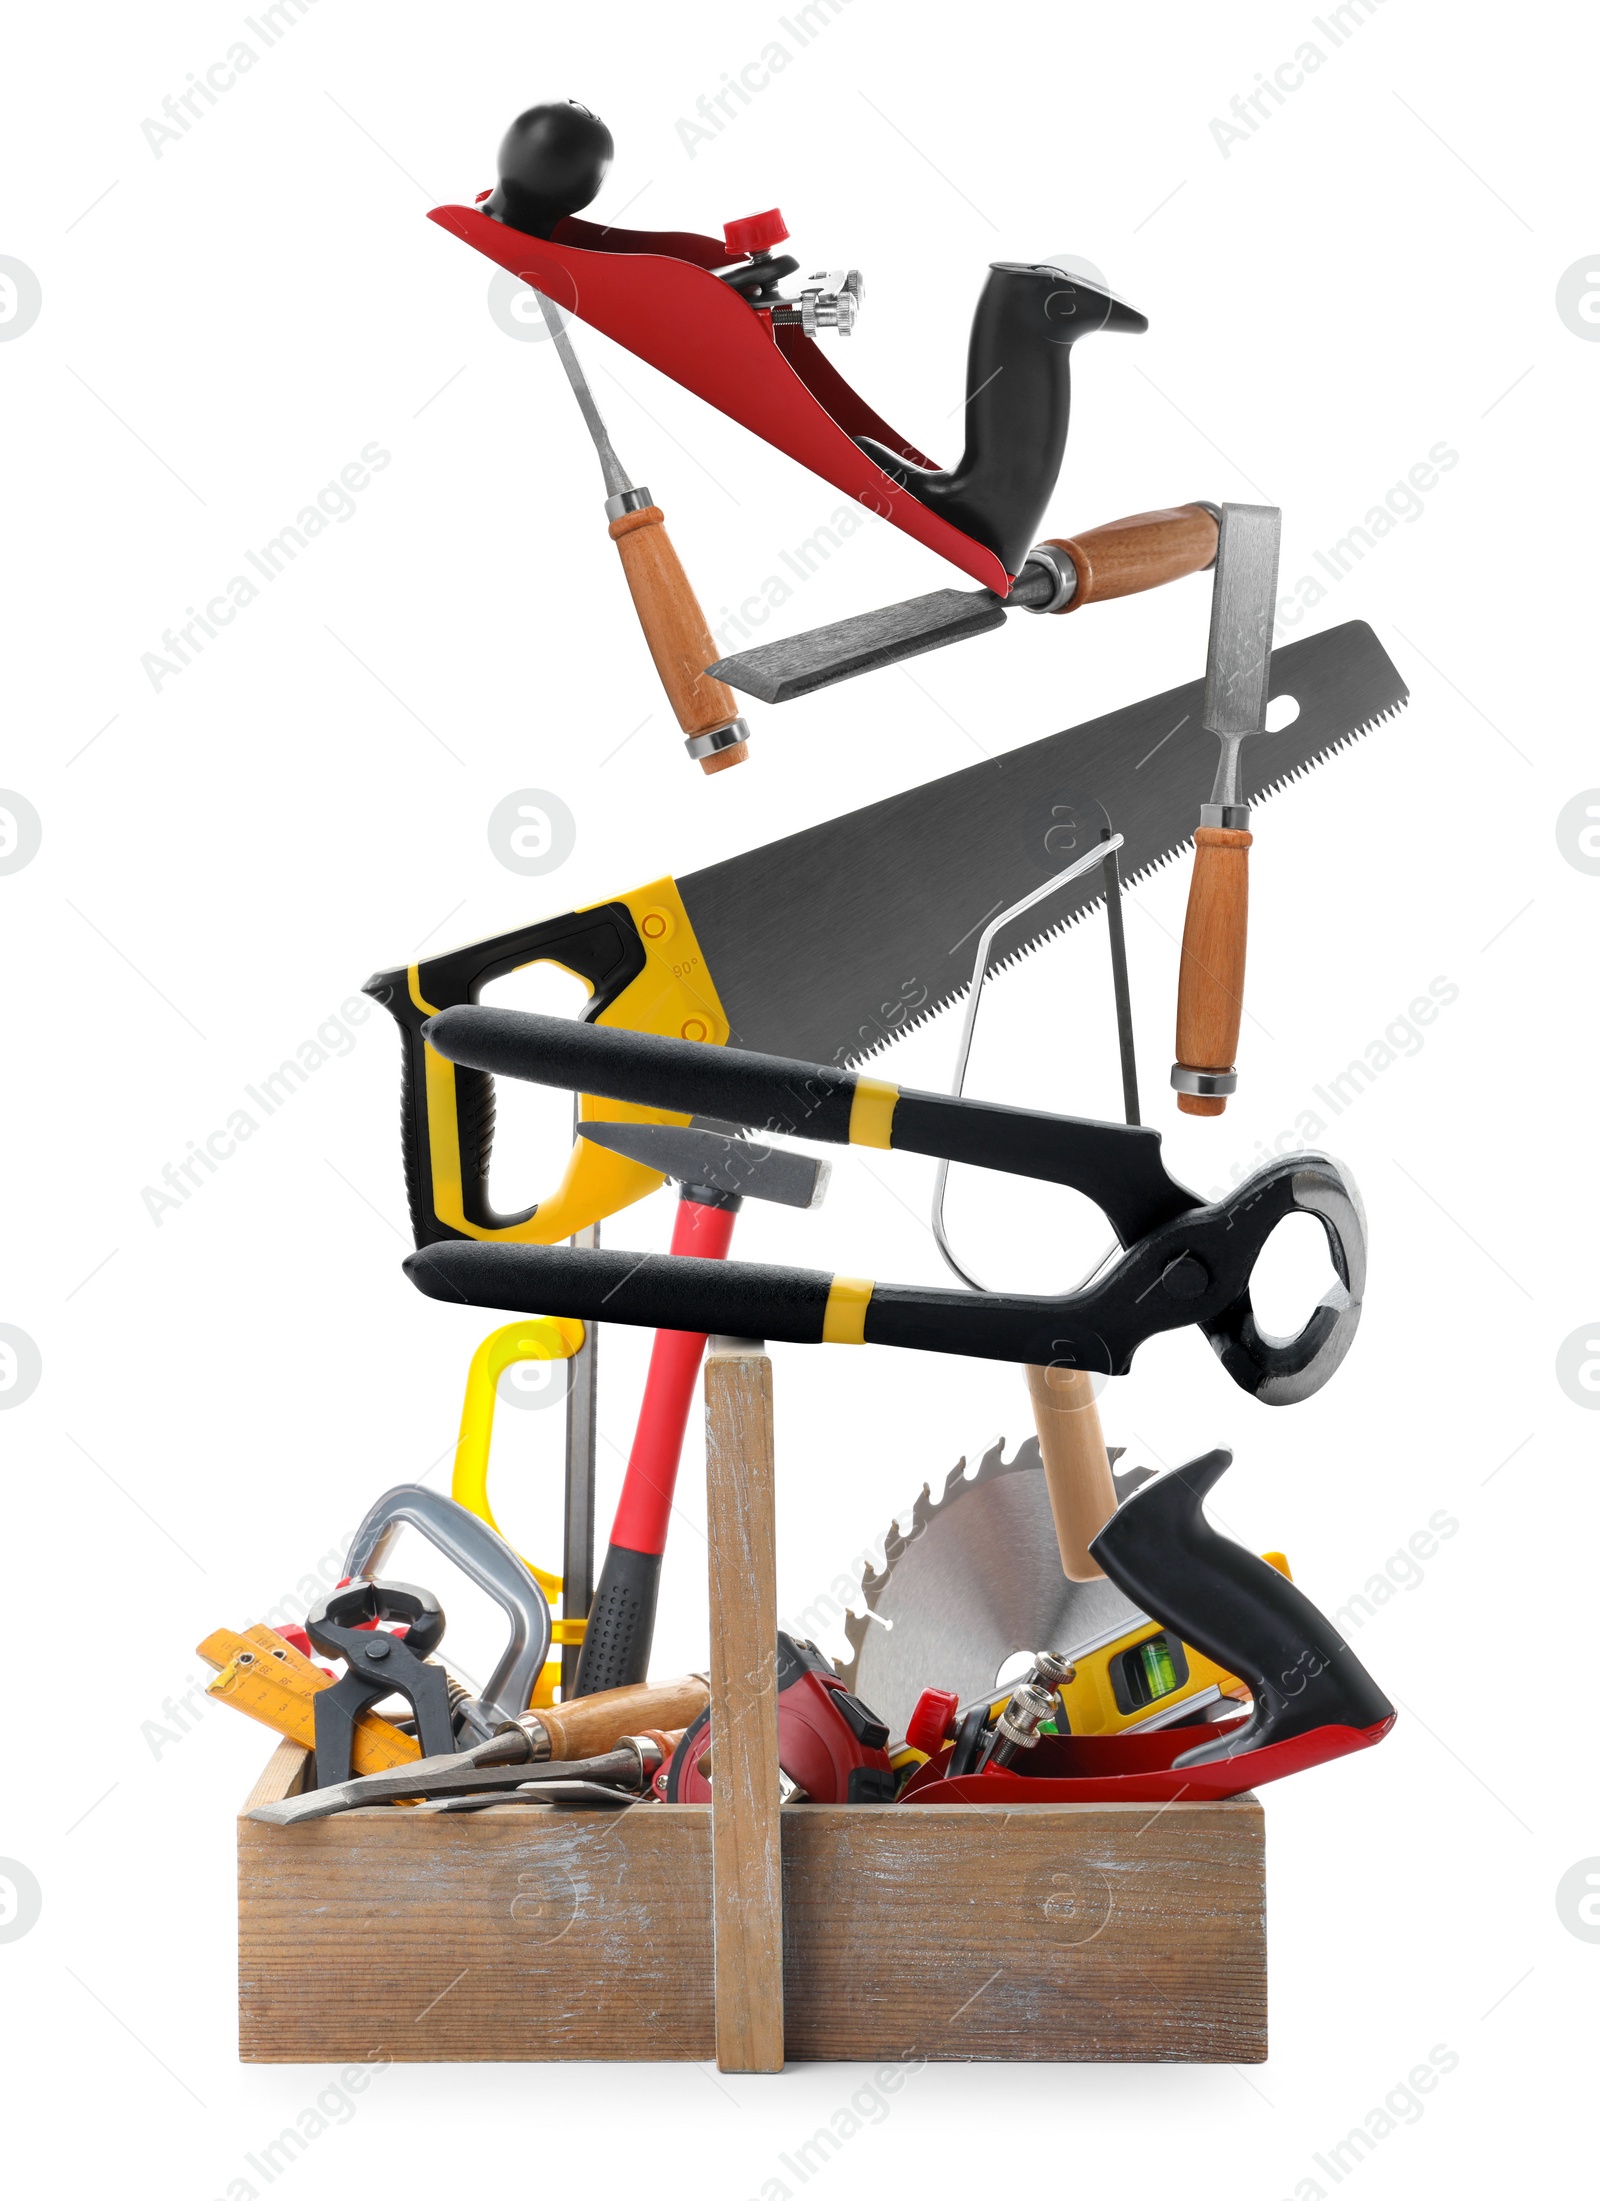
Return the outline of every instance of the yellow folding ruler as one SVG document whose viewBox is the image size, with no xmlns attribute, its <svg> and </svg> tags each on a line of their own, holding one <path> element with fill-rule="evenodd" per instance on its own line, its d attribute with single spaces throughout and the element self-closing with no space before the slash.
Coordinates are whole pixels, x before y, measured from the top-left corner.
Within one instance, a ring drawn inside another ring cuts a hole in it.
<svg viewBox="0 0 1600 2201">
<path fill-rule="evenodd" d="M 314 1697 L 332 1684 L 330 1677 L 265 1624 L 256 1624 L 240 1634 L 221 1628 L 197 1645 L 197 1655 L 219 1671 L 205 1693 L 312 1750 L 315 1745 Z M 359 1717 L 354 1730 L 353 1773 L 360 1775 L 393 1769 L 419 1757 L 417 1741 L 368 1710 Z"/>
</svg>

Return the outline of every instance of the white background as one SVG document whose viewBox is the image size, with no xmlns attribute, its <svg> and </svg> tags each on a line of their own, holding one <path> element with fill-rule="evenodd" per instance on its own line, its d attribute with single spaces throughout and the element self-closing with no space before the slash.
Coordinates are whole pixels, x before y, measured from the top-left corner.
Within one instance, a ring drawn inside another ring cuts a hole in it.
<svg viewBox="0 0 1600 2201">
<path fill-rule="evenodd" d="M 11 2147 L 60 2150 L 50 2190 L 220 2196 L 333 2074 L 234 2062 L 233 1813 L 269 1746 L 243 1719 L 166 1711 L 204 1675 L 191 1646 L 276 1604 L 392 1482 L 446 1480 L 467 1357 L 489 1320 L 422 1300 L 404 1280 L 395 1035 L 381 1014 L 158 1227 L 141 1197 L 378 968 L 702 864 L 1188 678 L 1203 663 L 1205 584 L 998 636 L 753 720 L 751 762 L 709 781 L 687 764 L 626 602 L 591 454 L 549 345 L 512 341 L 486 310 L 490 268 L 423 217 L 488 185 L 505 123 L 538 98 L 581 97 L 616 135 L 600 217 L 698 231 L 778 202 L 804 266 L 860 265 L 869 303 L 839 364 L 902 431 L 951 454 L 971 305 L 989 258 L 1086 254 L 1151 318 L 1148 336 L 1085 344 L 1052 533 L 1195 495 L 1281 504 L 1290 582 L 1442 441 L 1460 460 L 1295 631 L 1369 618 L 1413 688 L 1405 715 L 1259 812 L 1242 1094 L 1220 1123 L 1179 1119 L 1164 1091 L 1186 862 L 1141 888 L 1128 912 L 1145 1102 L 1179 1177 L 1225 1185 L 1438 977 L 1460 996 L 1325 1135 L 1364 1188 L 1373 1246 L 1365 1327 L 1336 1383 L 1291 1414 L 1247 1402 L 1192 1331 L 1153 1342 L 1102 1402 L 1108 1437 L 1156 1467 L 1227 1441 L 1238 1457 L 1215 1511 L 1245 1542 L 1286 1547 L 1313 1598 L 1337 1608 L 1441 1509 L 1459 1528 L 1356 1641 L 1403 1714 L 1382 1749 L 1268 1790 L 1273 2050 L 1264 2070 L 972 2066 L 919 2076 L 817 2176 L 833 2194 L 1048 2178 L 1081 2189 L 1282 2196 L 1438 2042 L 1460 2065 L 1359 2170 L 1362 2193 L 1552 2187 L 1575 2130 L 1597 1951 L 1557 1918 L 1557 1881 L 1600 1847 L 1589 1772 L 1594 1422 L 1557 1385 L 1557 1348 L 1596 1316 L 1590 1183 L 1595 879 L 1562 857 L 1556 816 L 1597 780 L 1589 663 L 1595 349 L 1557 316 L 1557 280 L 1600 246 L 1592 188 L 1592 36 L 1577 14 L 1387 2 L 1336 46 L 1301 7 L 840 10 L 805 48 L 762 6 L 360 10 L 320 0 L 268 51 L 227 6 L 35 11 L 8 32 L 3 251 L 40 279 L 38 324 L 2 345 L 10 688 L 1 779 L 41 815 L 41 852 L 0 884 L 10 1056 L 0 1317 L 37 1341 L 44 1377 L 5 1420 L 10 1764 L 0 1844 L 43 1888 L 40 1922 L 2 1947 Z M 762 2082 L 670 2068 L 420 2068 L 386 2076 L 284 2176 L 295 2193 L 458 2190 L 481 2176 L 753 2196 L 867 2074 L 817 2065 Z M 777 1347 L 782 1608 L 798 1614 L 953 1461 L 1027 1428 L 1017 1373 L 982 1364 Z M 591 331 L 577 336 L 624 459 L 655 491 L 714 625 L 840 506 L 838 494 Z M 1095 1115 L 1119 1112 L 1101 938 L 1080 930 L 995 986 L 971 1089 Z M 918 1162 L 845 1155 L 820 1216 L 746 1209 L 744 1253 L 905 1280 L 939 1278 Z M 158 694 L 139 662 L 372 441 L 392 454 L 354 510 Z M 766 630 L 790 632 L 954 579 L 909 538 L 862 530 Z M 496 1502 L 523 1546 L 556 1563 L 560 1414 L 504 1414 Z M 701 1461 L 690 1437 L 656 1647 L 663 1672 L 704 1658 Z M 577 818 L 576 852 L 550 879 L 516 877 L 487 846 L 490 809 L 527 786 L 557 792 Z M 1064 1283 L 1083 1248 L 1029 1196 L 973 1240 L 999 1282 Z M 611 1329 L 603 1342 L 602 1537 L 632 1428 L 646 1341 Z M 261 58 L 157 158 L 140 125 L 244 34 Z M 794 59 L 709 141 L 687 148 L 674 124 L 778 37 Z M 1225 156 L 1209 125 L 1311 37 L 1326 62 Z M 503 1203 L 550 1188 L 560 1127 L 508 1103 Z M 912 1083 L 943 1083 L 955 1038 L 948 1016 L 874 1067 Z M 608 1227 L 610 1243 L 664 1247 L 671 1201 L 662 1195 Z M 492 1650 L 490 1622 L 440 1583 L 463 1660 Z M 941 1890 L 905 1889 L 906 1936 L 939 1935 Z"/>
</svg>

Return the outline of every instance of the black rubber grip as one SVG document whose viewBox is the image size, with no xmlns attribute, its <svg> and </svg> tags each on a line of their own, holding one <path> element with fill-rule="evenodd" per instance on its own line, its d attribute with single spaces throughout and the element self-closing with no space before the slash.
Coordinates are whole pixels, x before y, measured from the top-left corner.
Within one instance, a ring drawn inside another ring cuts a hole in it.
<svg viewBox="0 0 1600 2201">
<path fill-rule="evenodd" d="M 1394 1708 L 1329 1620 L 1300 1589 L 1254 1552 L 1219 1534 L 1204 1517 L 1203 1501 L 1233 1460 L 1231 1452 L 1219 1448 L 1145 1485 L 1120 1505 L 1089 1547 L 1111 1581 L 1145 1612 L 1223 1669 L 1250 1682 L 1255 1704 L 1247 1727 L 1185 1755 L 1179 1765 L 1262 1747 L 1332 1724 L 1368 1730 L 1393 1716 Z"/>
<path fill-rule="evenodd" d="M 404 1269 L 418 1289 L 441 1301 L 523 1313 L 550 1313 L 653 1328 L 809 1343 L 821 1343 L 824 1315 L 833 1279 L 824 1272 L 669 1255 L 644 1255 L 610 1248 L 582 1249 L 456 1240 L 422 1249 L 405 1258 Z"/>
<path fill-rule="evenodd" d="M 848 1143 L 856 1073 L 725 1047 L 476 1004 L 446 1009 L 423 1026 L 427 1041 L 447 1059 L 484 1071 L 607 1098 L 830 1143 Z"/>
<path fill-rule="evenodd" d="M 445 1009 L 422 1027 L 429 1043 L 455 1064 L 640 1105 L 704 1116 L 822 1142 L 847 1144 L 858 1075 L 822 1065 L 522 1012 L 472 1005 Z M 1158 1132 L 913 1091 L 899 1091 L 892 1114 L 893 1148 L 1081 1188 L 1104 1209 L 1124 1246 L 1196 1205 L 1196 1197 L 1166 1174 Z"/>
<path fill-rule="evenodd" d="M 580 1651 L 574 1697 L 580 1697 L 603 1690 L 645 1682 L 648 1676 L 663 1555 L 635 1551 L 616 1544 L 609 1546 L 590 1610 Z"/>
<path fill-rule="evenodd" d="M 964 1098 L 902 1090 L 893 1113 L 892 1146 L 896 1149 L 1082 1189 L 1107 1216 L 1123 1246 L 1197 1205 L 1197 1197 L 1170 1177 L 1161 1158 L 1161 1135 L 1152 1129 L 1055 1115 Z"/>
<path fill-rule="evenodd" d="M 481 986 L 539 959 L 553 961 L 585 978 L 593 990 L 585 1015 L 600 1015 L 645 967 L 645 952 L 630 911 L 621 903 L 570 913 L 449 951 L 416 966 L 417 990 L 422 1000 L 439 1006 L 474 999 Z M 414 1238 L 419 1246 L 460 1236 L 458 1228 L 439 1217 L 434 1209 L 435 1140 L 448 1137 L 446 1125 L 433 1123 L 428 1106 L 423 1031 L 428 1013 L 414 999 L 408 966 L 373 974 L 362 990 L 385 1007 L 401 1026 L 404 1046 L 401 1105 L 402 1154 Z M 536 1213 L 538 1203 L 505 1213 L 494 1210 L 489 1197 L 489 1172 L 495 1125 L 495 1100 L 491 1077 L 471 1067 L 457 1067 L 454 1077 L 456 1161 L 466 1222 L 496 1232 L 521 1227 Z"/>
</svg>

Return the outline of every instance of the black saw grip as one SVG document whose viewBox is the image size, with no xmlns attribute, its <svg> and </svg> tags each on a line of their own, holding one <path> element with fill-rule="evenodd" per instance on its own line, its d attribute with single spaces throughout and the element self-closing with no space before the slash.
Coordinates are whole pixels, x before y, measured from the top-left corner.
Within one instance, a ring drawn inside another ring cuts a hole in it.
<svg viewBox="0 0 1600 2201">
<path fill-rule="evenodd" d="M 414 1240 L 420 1246 L 462 1236 L 459 1227 L 439 1216 L 434 1203 L 435 1141 L 447 1137 L 446 1126 L 433 1122 L 427 1105 L 424 1032 L 431 1013 L 455 1004 L 474 1002 L 483 985 L 537 961 L 550 961 L 577 974 L 592 990 L 583 1018 L 600 1015 L 646 966 L 646 954 L 630 909 L 620 902 L 569 913 L 434 956 L 416 966 L 416 989 L 426 1007 L 417 1005 L 408 966 L 376 973 L 362 990 L 387 1008 L 401 1027 L 403 1046 L 401 1116 L 403 1162 Z M 488 1179 L 495 1124 L 493 1083 L 483 1068 L 457 1066 L 454 1073 L 455 1131 L 464 1218 L 483 1230 L 508 1230 L 527 1223 L 540 1203 L 509 1213 L 496 1212 L 489 1201 Z"/>
</svg>

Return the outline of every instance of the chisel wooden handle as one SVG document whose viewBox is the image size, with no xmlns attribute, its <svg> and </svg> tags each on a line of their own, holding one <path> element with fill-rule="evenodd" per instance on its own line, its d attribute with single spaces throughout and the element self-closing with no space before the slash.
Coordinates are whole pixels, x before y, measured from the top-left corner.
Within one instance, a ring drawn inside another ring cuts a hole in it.
<svg viewBox="0 0 1600 2201">
<path fill-rule="evenodd" d="M 636 612 L 662 686 L 686 737 L 706 734 L 734 723 L 740 714 L 732 690 L 703 671 L 718 655 L 702 611 L 665 529 L 662 509 L 652 504 L 612 520 L 608 532 L 617 545 Z M 749 745 L 742 741 L 699 759 L 703 772 L 714 773 L 746 760 Z"/>
<path fill-rule="evenodd" d="M 598 1755 L 615 1747 L 621 1736 L 647 1729 L 685 1728 L 709 1703 L 709 1681 L 704 1675 L 688 1675 L 664 1681 L 602 1691 L 563 1705 L 540 1707 L 517 1722 L 533 1736 L 541 1756 L 565 1760 Z"/>
<path fill-rule="evenodd" d="M 1059 1365 L 1029 1365 L 1026 1373 L 1063 1570 L 1068 1579 L 1081 1582 L 1103 1578 L 1103 1571 L 1087 1548 L 1118 1506 L 1091 1378 L 1085 1370 Z"/>
<path fill-rule="evenodd" d="M 1179 1069 L 1224 1073 L 1234 1069 L 1241 1021 L 1247 942 L 1249 831 L 1201 825 L 1195 832 L 1195 857 L 1181 950 L 1176 1029 L 1176 1059 Z M 1226 1097 L 1178 1091 L 1178 1110 L 1192 1115 L 1215 1116 L 1225 1111 Z"/>
<path fill-rule="evenodd" d="M 1066 554 L 1076 572 L 1076 589 L 1059 613 L 1070 612 L 1092 603 L 1143 592 L 1209 567 L 1215 559 L 1218 537 L 1217 519 L 1203 505 L 1192 504 L 1125 517 L 1090 530 L 1075 538 L 1049 539 L 1047 547 Z"/>
</svg>

